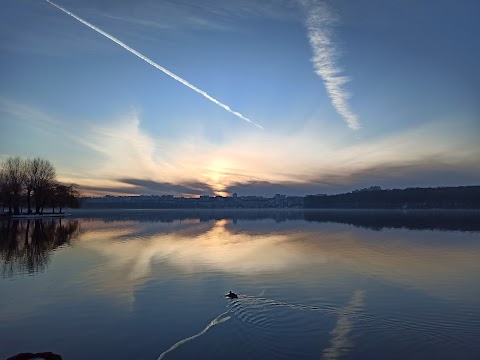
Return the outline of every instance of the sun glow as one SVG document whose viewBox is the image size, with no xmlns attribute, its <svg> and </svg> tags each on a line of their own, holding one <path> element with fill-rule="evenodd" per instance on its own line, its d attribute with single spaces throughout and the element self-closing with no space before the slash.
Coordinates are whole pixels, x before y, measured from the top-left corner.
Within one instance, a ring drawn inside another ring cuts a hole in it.
<svg viewBox="0 0 480 360">
<path fill-rule="evenodd" d="M 232 183 L 230 175 L 232 166 L 226 159 L 217 159 L 208 166 L 205 173 L 202 175 L 206 178 L 206 182 L 213 190 L 214 195 L 219 196 L 228 196 L 231 194 L 226 191 L 228 187 Z"/>
</svg>

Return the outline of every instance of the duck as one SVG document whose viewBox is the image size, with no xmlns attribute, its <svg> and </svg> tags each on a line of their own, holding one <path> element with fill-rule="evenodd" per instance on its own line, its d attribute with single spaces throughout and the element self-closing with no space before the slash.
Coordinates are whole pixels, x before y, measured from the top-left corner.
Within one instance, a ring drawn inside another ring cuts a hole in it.
<svg viewBox="0 0 480 360">
<path fill-rule="evenodd" d="M 227 297 L 231 299 L 239 298 L 238 297 L 238 295 L 237 294 L 232 292 L 233 291 L 229 291 L 229 293 L 225 295 Z"/>
</svg>

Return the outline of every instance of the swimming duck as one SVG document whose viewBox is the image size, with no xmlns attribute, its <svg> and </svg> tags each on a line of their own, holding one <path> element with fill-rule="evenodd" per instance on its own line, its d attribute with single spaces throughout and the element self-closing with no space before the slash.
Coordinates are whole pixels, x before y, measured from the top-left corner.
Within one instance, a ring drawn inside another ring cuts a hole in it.
<svg viewBox="0 0 480 360">
<path fill-rule="evenodd" d="M 232 299 L 237 298 L 238 298 L 237 294 L 236 294 L 231 291 L 229 291 L 229 293 L 224 296 L 228 297 Z"/>
</svg>

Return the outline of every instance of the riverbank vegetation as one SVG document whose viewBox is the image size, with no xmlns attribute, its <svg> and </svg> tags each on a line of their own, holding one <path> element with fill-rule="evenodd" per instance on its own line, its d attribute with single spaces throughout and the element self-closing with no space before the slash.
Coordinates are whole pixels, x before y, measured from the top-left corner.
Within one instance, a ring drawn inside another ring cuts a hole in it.
<svg viewBox="0 0 480 360">
<path fill-rule="evenodd" d="M 480 186 L 439 187 L 435 188 L 418 188 L 396 189 L 383 190 L 378 186 L 374 186 L 369 188 L 353 191 L 354 192 L 332 195 L 314 195 L 306 196 L 304 204 L 306 208 L 331 209 L 480 209 Z"/>
<path fill-rule="evenodd" d="M 45 208 L 50 208 L 54 214 L 56 209 L 61 213 L 64 207 L 79 207 L 79 194 L 74 184 L 64 184 L 57 181 L 55 168 L 51 162 L 41 158 L 27 159 L 23 159 L 19 157 L 11 157 L 0 163 L 0 206 L 3 213 L 18 215 L 22 213 L 33 214 L 43 214 Z"/>
</svg>

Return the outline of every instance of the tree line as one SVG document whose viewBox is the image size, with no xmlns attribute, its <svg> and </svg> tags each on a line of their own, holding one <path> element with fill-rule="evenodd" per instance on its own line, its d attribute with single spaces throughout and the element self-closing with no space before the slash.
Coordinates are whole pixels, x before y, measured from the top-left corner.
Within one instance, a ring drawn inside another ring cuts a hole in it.
<svg viewBox="0 0 480 360">
<path fill-rule="evenodd" d="M 378 187 L 373 187 L 348 193 L 332 195 L 310 195 L 305 198 L 305 208 L 334 208 L 387 209 L 391 208 L 402 209 L 430 209 L 434 208 L 447 209 L 480 209 L 480 186 L 460 186 L 458 187 L 416 188 L 382 190 Z"/>
<path fill-rule="evenodd" d="M 3 212 L 8 208 L 8 213 L 16 215 L 23 213 L 23 209 L 26 208 L 28 214 L 43 214 L 45 208 L 51 208 L 54 213 L 57 207 L 61 213 L 63 207 L 79 207 L 79 194 L 74 184 L 64 184 L 57 181 L 55 168 L 50 161 L 41 158 L 27 159 L 23 159 L 19 157 L 11 157 L 0 163 L 0 202 Z"/>
</svg>

